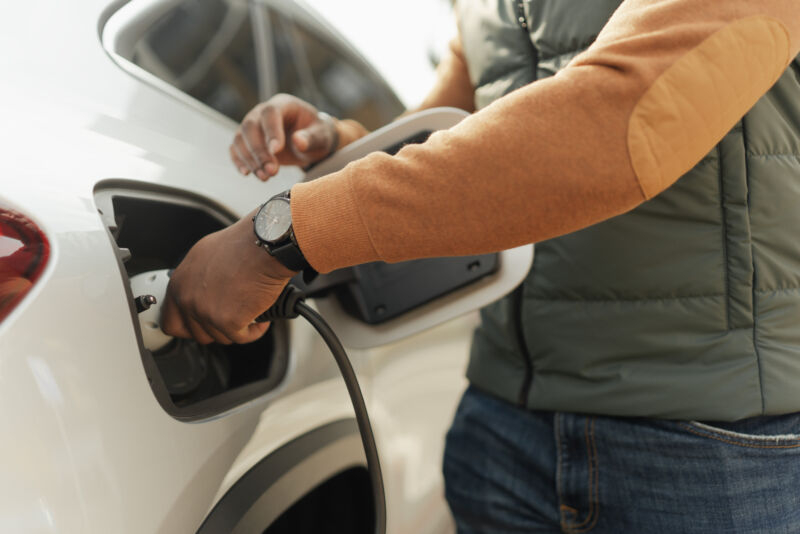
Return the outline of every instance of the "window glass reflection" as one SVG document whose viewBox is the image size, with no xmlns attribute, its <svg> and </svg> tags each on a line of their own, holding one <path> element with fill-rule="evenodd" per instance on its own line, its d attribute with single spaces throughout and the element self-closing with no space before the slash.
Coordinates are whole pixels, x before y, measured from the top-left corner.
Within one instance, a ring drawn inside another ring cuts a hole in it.
<svg viewBox="0 0 800 534">
<path fill-rule="evenodd" d="M 313 33 L 303 25 L 272 11 L 269 16 L 276 55 L 277 85 L 279 91 L 296 95 L 314 104 L 320 109 L 338 118 L 351 118 L 359 121 L 369 129 L 375 129 L 389 122 L 403 112 L 403 106 L 391 90 L 379 78 L 357 59 L 344 52 L 337 46 Z"/>
<path fill-rule="evenodd" d="M 265 50 L 267 74 L 259 77 L 253 26 L 248 5 L 245 0 L 185 0 L 149 28 L 135 46 L 132 60 L 138 65 L 191 96 L 239 122 L 252 107 L 259 103 L 260 97 L 276 91 L 295 95 L 336 117 L 356 119 L 370 129 L 375 129 L 389 122 L 403 111 L 403 105 L 378 75 L 333 38 L 310 31 L 309 22 L 290 17 L 282 9 L 270 8 L 266 11 L 268 26 L 265 30 L 271 42 L 271 50 Z M 270 87 L 259 87 L 259 79 L 266 81 Z M 287 10 L 298 16 L 299 10 Z"/>
<path fill-rule="evenodd" d="M 234 0 L 187 0 L 171 11 L 149 29 L 135 47 L 133 62 L 186 93 L 210 106 L 238 122 L 259 100 L 258 77 L 252 27 L 246 3 Z"/>
</svg>

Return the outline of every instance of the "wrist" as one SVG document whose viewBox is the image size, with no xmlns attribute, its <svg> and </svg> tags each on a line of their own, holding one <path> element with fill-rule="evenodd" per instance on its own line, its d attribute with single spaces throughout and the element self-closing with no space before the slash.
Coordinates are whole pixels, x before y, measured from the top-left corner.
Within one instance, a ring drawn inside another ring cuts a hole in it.
<svg viewBox="0 0 800 534">
<path fill-rule="evenodd" d="M 258 210 L 258 208 L 241 219 L 234 225 L 236 229 L 238 243 L 242 250 L 243 257 L 249 257 L 256 263 L 259 272 L 268 278 L 277 280 L 286 281 L 290 279 L 296 275 L 298 271 L 294 271 L 288 268 L 270 254 L 259 243 L 253 234 L 253 227 L 252 218 Z"/>
<path fill-rule="evenodd" d="M 291 210 L 291 191 L 287 190 L 272 197 L 257 210 L 252 218 L 253 226 L 253 233 L 257 243 L 268 254 L 289 271 L 294 273 L 302 271 L 311 277 L 315 273 L 309 264 L 297 242 L 294 231 Z"/>
<path fill-rule="evenodd" d="M 259 246 L 261 252 L 264 257 L 265 272 L 269 277 L 288 281 L 300 272 L 296 271 L 290 269 L 284 265 L 273 256 L 269 254 L 266 250 Z"/>
</svg>

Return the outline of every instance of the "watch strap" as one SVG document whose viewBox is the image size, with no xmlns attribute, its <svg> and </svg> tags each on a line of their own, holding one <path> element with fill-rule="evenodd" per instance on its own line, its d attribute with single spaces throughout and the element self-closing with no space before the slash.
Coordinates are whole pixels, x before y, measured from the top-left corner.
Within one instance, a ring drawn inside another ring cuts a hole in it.
<svg viewBox="0 0 800 534">
<path fill-rule="evenodd" d="M 295 271 L 302 271 L 311 267 L 293 239 L 288 239 L 281 243 L 273 245 L 266 245 L 267 251 L 281 263 L 289 269 Z"/>
</svg>

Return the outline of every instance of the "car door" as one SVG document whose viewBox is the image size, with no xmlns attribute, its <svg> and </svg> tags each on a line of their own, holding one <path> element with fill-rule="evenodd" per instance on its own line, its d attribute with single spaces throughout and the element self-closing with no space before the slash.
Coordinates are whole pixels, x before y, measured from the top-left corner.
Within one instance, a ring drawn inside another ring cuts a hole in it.
<svg viewBox="0 0 800 534">
<path fill-rule="evenodd" d="M 345 40 L 306 9 L 294 2 L 199 0 L 134 2 L 122 7 L 125 17 L 112 16 L 102 37 L 117 65 L 178 102 L 214 119 L 232 134 L 238 121 L 256 103 L 279 91 L 295 93 L 335 116 L 356 119 L 377 130 L 402 112 L 402 105 L 388 86 Z M 319 298 L 317 305 L 344 335 L 366 391 L 386 477 L 390 527 L 397 532 L 437 533 L 449 529 L 449 517 L 443 501 L 439 465 L 445 429 L 464 384 L 463 371 L 476 313 L 462 314 L 509 291 L 531 260 L 529 254 L 506 255 L 497 274 L 480 280 L 480 300 L 469 287 L 447 295 L 446 301 L 426 303 L 410 315 L 402 315 L 386 323 L 371 325 L 352 317 L 335 297 Z M 196 390 L 209 391 L 206 383 L 190 381 L 192 371 L 203 365 L 188 357 L 176 372 L 173 357 L 170 368 L 144 353 L 145 365 L 161 377 L 153 385 L 154 392 L 169 415 L 202 423 L 258 400 L 270 400 L 245 448 L 238 454 L 217 492 L 209 518 L 229 516 L 228 509 L 218 512 L 242 486 L 236 483 L 257 472 L 285 445 L 312 435 L 320 450 L 328 451 L 325 462 L 316 462 L 313 475 L 287 482 L 283 478 L 246 496 L 254 510 L 271 488 L 288 486 L 280 505 L 257 516 L 260 529 L 294 508 L 301 498 L 343 469 L 364 464 L 337 449 L 338 440 L 320 446 L 320 430 L 338 422 L 347 406 L 336 372 L 323 348 L 304 324 L 277 325 L 266 348 L 282 366 L 272 367 L 255 358 L 228 356 L 227 366 L 240 365 L 231 389 L 209 397 L 196 396 Z M 168 269 L 199 236 L 229 222 L 243 213 L 232 213 L 184 183 L 165 181 L 168 187 L 133 191 L 126 182 L 110 181 L 100 185 L 96 199 L 105 212 L 122 255 L 131 248 L 131 259 L 124 263 L 127 277 L 142 273 L 156 264 Z M 136 239 L 155 218 L 167 222 L 157 227 L 170 227 L 151 246 L 156 249 L 172 239 L 168 257 L 154 249 L 150 254 Z M 289 167 L 271 181 L 276 189 L 310 177 Z M 382 149 L 420 133 L 413 130 L 396 139 L 391 126 L 370 139 L 385 139 L 374 149 Z M 198 233 L 174 231 L 189 217 Z M 294 474 L 301 472 L 306 458 L 299 458 Z M 175 206 L 191 210 L 178 218 Z M 326 498 L 342 492 L 339 485 Z M 205 367 L 214 367 L 212 354 Z"/>
</svg>

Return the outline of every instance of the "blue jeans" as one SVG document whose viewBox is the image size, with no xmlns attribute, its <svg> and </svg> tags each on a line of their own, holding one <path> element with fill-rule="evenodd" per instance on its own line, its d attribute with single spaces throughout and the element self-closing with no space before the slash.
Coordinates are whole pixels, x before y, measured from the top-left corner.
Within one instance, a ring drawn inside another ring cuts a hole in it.
<svg viewBox="0 0 800 534">
<path fill-rule="evenodd" d="M 800 414 L 747 419 L 734 423 L 704 423 L 528 411 L 470 388 L 464 395 L 447 438 L 444 462 L 446 494 L 460 534 L 582 533 L 645 534 L 736 533 L 800 533 Z"/>
</svg>

